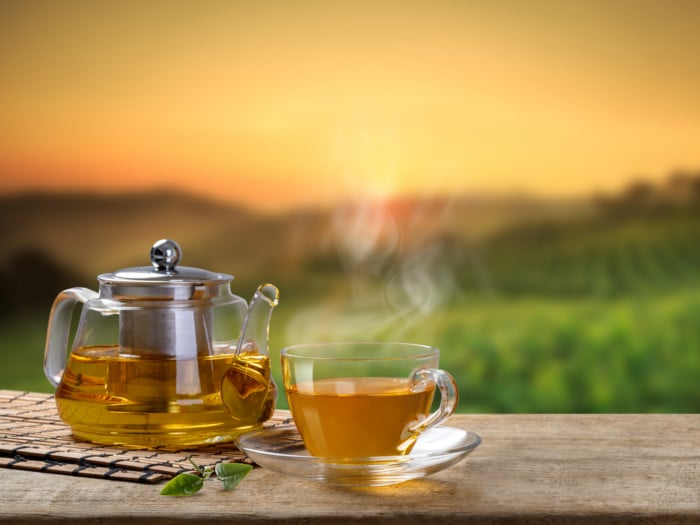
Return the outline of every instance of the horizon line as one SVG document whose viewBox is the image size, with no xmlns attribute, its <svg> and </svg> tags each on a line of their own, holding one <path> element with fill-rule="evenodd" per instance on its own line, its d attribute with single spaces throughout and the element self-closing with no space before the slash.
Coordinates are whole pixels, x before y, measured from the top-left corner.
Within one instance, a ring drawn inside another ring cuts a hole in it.
<svg viewBox="0 0 700 525">
<path fill-rule="evenodd" d="M 570 195 L 548 195 L 544 193 L 515 187 L 511 190 L 463 190 L 458 192 L 440 191 L 427 193 L 401 192 L 378 196 L 367 196 L 361 197 L 343 196 L 336 199 L 318 203 L 302 202 L 268 208 L 254 205 L 251 199 L 222 198 L 207 192 L 198 192 L 182 187 L 157 186 L 142 188 L 107 189 L 93 188 L 68 188 L 64 189 L 31 187 L 7 189 L 0 189 L 0 198 L 9 199 L 35 196 L 100 198 L 146 197 L 158 195 L 184 197 L 229 207 L 233 206 L 269 215 L 311 209 L 324 210 L 347 206 L 359 202 L 394 202 L 445 200 L 487 200 L 498 201 L 509 200 L 534 201 L 554 203 L 609 198 L 623 195 L 631 189 L 641 185 L 659 189 L 681 179 L 700 179 L 700 167 L 696 170 L 676 170 L 659 179 L 651 177 L 635 177 L 628 180 L 617 191 L 605 191 L 593 189 Z"/>
</svg>

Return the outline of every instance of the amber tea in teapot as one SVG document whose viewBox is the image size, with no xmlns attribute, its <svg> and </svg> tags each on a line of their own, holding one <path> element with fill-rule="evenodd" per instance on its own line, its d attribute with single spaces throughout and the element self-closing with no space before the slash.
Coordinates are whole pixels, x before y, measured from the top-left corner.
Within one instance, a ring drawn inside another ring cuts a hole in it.
<svg viewBox="0 0 700 525">
<path fill-rule="evenodd" d="M 62 382 L 56 393 L 56 401 L 60 417 L 72 427 L 76 437 L 93 441 L 105 441 L 105 434 L 109 435 L 109 442 L 131 445 L 174 446 L 191 446 L 195 437 L 199 441 L 222 441 L 234 438 L 242 432 L 255 428 L 272 416 L 275 393 L 269 389 L 269 358 L 265 356 L 228 353 L 187 360 L 119 357 L 118 347 L 77 348 L 69 358 Z M 251 382 L 265 399 L 260 402 L 247 402 Z M 225 405 L 237 407 L 234 420 L 226 410 Z M 247 384 L 248 390 L 237 390 L 236 385 Z M 178 377 L 177 383 L 171 380 L 174 376 Z"/>
<path fill-rule="evenodd" d="M 273 413 L 278 392 L 271 377 L 267 341 L 270 313 L 278 301 L 277 289 L 270 284 L 259 287 L 250 305 L 229 292 L 230 276 L 186 268 L 177 269 L 174 264 L 161 268 L 155 268 L 134 268 L 99 276 L 100 294 L 81 288 L 66 290 L 56 299 L 51 315 L 45 360 L 46 376 L 57 384 L 56 401 L 59 415 L 72 429 L 76 437 L 98 442 L 143 447 L 178 448 L 230 440 L 247 431 L 260 427 Z M 69 324 L 68 309 L 79 302 L 84 304 L 72 351 L 65 358 L 65 343 Z M 153 248 L 173 247 L 179 260 L 179 247 L 171 241 L 161 241 Z"/>
</svg>

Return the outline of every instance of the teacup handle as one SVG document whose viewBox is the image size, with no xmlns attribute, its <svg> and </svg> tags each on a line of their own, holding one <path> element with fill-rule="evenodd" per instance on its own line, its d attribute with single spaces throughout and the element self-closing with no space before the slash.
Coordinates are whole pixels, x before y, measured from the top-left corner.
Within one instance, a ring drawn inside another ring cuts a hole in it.
<svg viewBox="0 0 700 525">
<path fill-rule="evenodd" d="M 411 378 L 413 390 L 423 382 L 428 381 L 433 383 L 438 387 L 441 397 L 439 407 L 425 418 L 413 424 L 410 428 L 411 432 L 419 433 L 429 428 L 440 424 L 453 414 L 457 406 L 459 398 L 457 385 L 452 375 L 442 369 L 420 368 L 413 372 Z"/>
</svg>

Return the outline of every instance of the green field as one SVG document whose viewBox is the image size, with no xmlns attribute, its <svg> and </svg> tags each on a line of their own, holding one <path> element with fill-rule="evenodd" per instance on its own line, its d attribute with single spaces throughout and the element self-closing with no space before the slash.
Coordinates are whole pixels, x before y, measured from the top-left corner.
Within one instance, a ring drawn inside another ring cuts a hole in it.
<svg viewBox="0 0 700 525">
<path fill-rule="evenodd" d="M 430 314 L 402 330 L 401 339 L 438 345 L 442 352 L 441 365 L 455 376 L 460 388 L 460 412 L 700 412 L 700 291 L 673 294 L 652 299 L 584 300 L 523 299 L 515 300 L 481 299 Z M 49 392 L 53 389 L 43 376 L 42 361 L 45 320 L 26 320 L 1 327 L 4 335 L 0 352 L 0 384 L 5 388 Z M 295 308 L 280 308 L 273 318 L 272 337 L 273 370 L 279 381 L 279 350 L 286 342 L 284 334 L 293 334 Z M 278 406 L 286 406 L 283 398 Z"/>
<path fill-rule="evenodd" d="M 460 412 L 700 412 L 700 289 L 649 298 L 605 300 L 597 299 L 564 300 L 535 298 L 507 299 L 477 299 L 416 319 L 400 330 L 400 339 L 436 345 L 441 349 L 441 366 L 455 375 L 460 388 Z M 396 332 L 390 326 L 380 338 L 389 341 Z"/>
<path fill-rule="evenodd" d="M 700 175 L 671 181 L 664 188 L 634 187 L 616 198 L 577 211 L 564 218 L 511 221 L 510 226 L 475 241 L 456 227 L 425 237 L 407 229 L 401 237 L 403 243 L 392 252 L 377 244 L 374 258 L 341 259 L 335 249 L 319 249 L 318 235 L 328 217 L 307 218 L 305 236 L 293 237 L 294 229 L 285 230 L 293 221 L 264 219 L 260 232 L 277 232 L 277 240 L 297 238 L 296 258 L 260 257 L 269 263 L 253 272 L 280 285 L 281 302 L 272 319 L 271 342 L 273 372 L 279 380 L 279 349 L 288 344 L 334 340 L 399 340 L 434 345 L 442 350 L 441 365 L 455 376 L 460 386 L 460 412 L 700 412 Z M 35 277 L 51 275 L 51 258 L 40 256 L 21 260 L 3 274 L 3 320 L 0 325 L 0 388 L 51 392 L 41 367 L 47 318 L 53 291 Z M 236 292 L 249 298 L 257 281 L 236 279 Z M 276 250 L 282 245 L 268 242 L 270 235 L 260 235 L 263 250 Z M 51 282 L 74 282 L 72 274 Z M 241 247 L 256 248 L 240 239 Z M 353 257 L 356 246 L 348 246 Z"/>
</svg>

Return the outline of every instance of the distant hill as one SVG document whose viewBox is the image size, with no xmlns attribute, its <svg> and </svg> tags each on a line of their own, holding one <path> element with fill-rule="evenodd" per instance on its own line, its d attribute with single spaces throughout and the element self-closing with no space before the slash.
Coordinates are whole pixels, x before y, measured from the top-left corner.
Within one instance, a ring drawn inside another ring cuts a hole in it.
<svg viewBox="0 0 700 525">
<path fill-rule="evenodd" d="M 233 289 L 248 297 L 258 282 L 269 281 L 302 294 L 312 282 L 355 273 L 376 280 L 387 279 L 421 262 L 425 271 L 450 273 L 453 284 L 464 290 L 506 294 L 603 295 L 626 293 L 651 283 L 662 287 L 700 282 L 696 268 L 700 268 L 700 173 L 672 175 L 665 184 L 635 183 L 619 194 L 567 200 L 543 199 L 521 195 L 404 197 L 380 202 L 349 202 L 331 209 L 298 209 L 278 215 L 263 215 L 250 209 L 169 191 L 116 195 L 29 193 L 0 196 L 0 284 L 16 281 L 19 268 L 34 268 L 22 274 L 25 284 L 12 285 L 14 300 L 22 300 L 22 290 L 46 290 L 51 297 L 68 283 L 95 288 L 97 274 L 131 266 L 148 265 L 151 244 L 161 238 L 173 238 L 181 244 L 184 253 L 182 264 L 233 274 L 236 278 Z"/>
<path fill-rule="evenodd" d="M 184 249 L 182 264 L 242 275 L 280 266 L 292 271 L 317 254 L 337 249 L 337 241 L 346 241 L 349 234 L 367 241 L 370 230 L 377 227 L 392 230 L 392 235 L 401 237 L 400 249 L 406 249 L 423 239 L 448 233 L 459 237 L 480 238 L 501 230 L 513 222 L 522 224 L 525 218 L 559 217 L 562 206 L 571 213 L 570 204 L 520 197 L 427 197 L 397 198 L 387 202 L 350 202 L 331 210 L 295 210 L 274 216 L 257 213 L 249 209 L 176 192 L 155 191 L 146 193 L 102 194 L 76 193 L 27 193 L 0 196 L 0 229 L 3 233 L 0 249 L 0 264 L 17 254 L 27 251 L 45 253 L 56 261 L 91 279 L 99 273 L 129 266 L 149 265 L 148 254 L 153 241 L 166 237 L 176 239 Z"/>
<path fill-rule="evenodd" d="M 485 288 L 506 295 L 573 297 L 590 296 L 608 298 L 631 294 L 646 294 L 700 287 L 700 174 L 679 174 L 669 177 L 664 184 L 654 185 L 641 181 L 633 184 L 617 195 L 592 197 L 589 213 L 570 216 L 567 221 L 548 219 L 512 224 L 491 236 L 478 246 L 481 267 L 486 269 L 478 280 L 463 272 L 460 286 L 469 289 Z"/>
<path fill-rule="evenodd" d="M 3 241 L 0 247 L 0 261 L 8 259 L 12 254 L 28 250 L 44 252 L 59 262 L 92 279 L 98 273 L 129 266 L 149 265 L 149 247 L 158 239 L 168 237 L 178 240 L 184 248 L 184 264 L 192 266 L 215 261 L 217 253 L 225 252 L 230 255 L 229 243 L 239 243 L 248 236 L 247 228 L 265 223 L 264 219 L 242 208 L 223 204 L 174 192 L 151 192 L 140 194 L 75 194 L 29 193 L 5 196 L 0 199 L 0 226 L 3 232 Z M 212 235 L 215 231 L 223 236 L 218 239 Z"/>
</svg>

